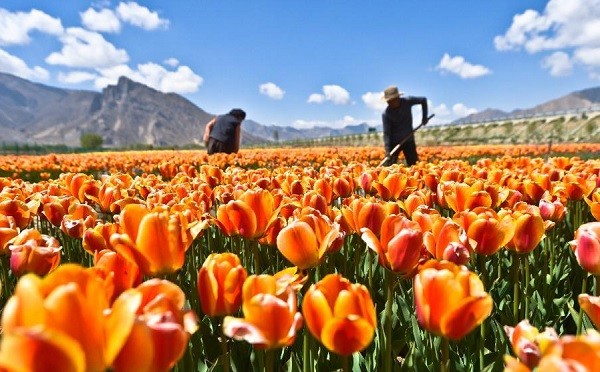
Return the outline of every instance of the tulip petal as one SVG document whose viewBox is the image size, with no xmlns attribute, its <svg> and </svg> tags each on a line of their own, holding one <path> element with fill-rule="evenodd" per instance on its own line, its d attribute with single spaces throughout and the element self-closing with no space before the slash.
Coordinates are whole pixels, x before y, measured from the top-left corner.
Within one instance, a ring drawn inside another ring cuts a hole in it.
<svg viewBox="0 0 600 372">
<path fill-rule="evenodd" d="M 364 349 L 370 344 L 374 336 L 375 328 L 364 319 L 356 317 L 357 318 L 334 318 L 327 322 L 323 330 L 321 338 L 323 345 L 332 351 L 343 356 L 347 356 Z"/>
<path fill-rule="evenodd" d="M 457 305 L 447 316 L 443 317 L 440 326 L 443 334 L 450 339 L 457 340 L 463 337 L 477 326 L 481 324 L 491 313 L 493 305 L 493 300 L 489 295 L 477 297 L 467 297 L 462 303 Z"/>
<path fill-rule="evenodd" d="M 11 332 L 4 332 L 0 352 L 0 370 L 41 372 L 46 371 L 77 372 L 82 372 L 86 370 L 86 357 L 78 342 L 63 333 L 53 330 L 40 327 L 21 328 Z"/>
</svg>

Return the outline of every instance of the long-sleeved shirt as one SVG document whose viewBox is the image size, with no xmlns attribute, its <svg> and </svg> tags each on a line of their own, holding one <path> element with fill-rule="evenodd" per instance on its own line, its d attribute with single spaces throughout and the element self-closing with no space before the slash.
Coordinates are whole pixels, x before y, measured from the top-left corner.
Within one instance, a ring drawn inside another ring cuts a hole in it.
<svg viewBox="0 0 600 372">
<path fill-rule="evenodd" d="M 384 144 L 386 152 L 390 152 L 395 146 L 413 131 L 412 106 L 420 104 L 422 108 L 422 122 L 426 121 L 428 114 L 428 107 L 426 97 L 400 97 L 400 106 L 396 108 L 388 106 L 382 116 L 384 139 Z"/>
</svg>

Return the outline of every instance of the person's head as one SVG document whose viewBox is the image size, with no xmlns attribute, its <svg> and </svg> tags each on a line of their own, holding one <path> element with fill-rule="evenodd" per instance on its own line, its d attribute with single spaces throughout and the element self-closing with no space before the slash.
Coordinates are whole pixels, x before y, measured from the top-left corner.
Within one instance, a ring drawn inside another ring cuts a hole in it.
<svg viewBox="0 0 600 372">
<path fill-rule="evenodd" d="M 388 105 L 393 107 L 397 106 L 400 102 L 400 97 L 404 94 L 401 92 L 399 92 L 397 87 L 395 86 L 388 86 L 384 91 L 384 97 L 383 97 L 388 104 Z"/>
<path fill-rule="evenodd" d="M 240 122 L 244 120 L 246 116 L 246 112 L 241 109 L 237 108 L 233 109 L 229 112 L 229 115 L 231 115 L 237 118 Z"/>
</svg>

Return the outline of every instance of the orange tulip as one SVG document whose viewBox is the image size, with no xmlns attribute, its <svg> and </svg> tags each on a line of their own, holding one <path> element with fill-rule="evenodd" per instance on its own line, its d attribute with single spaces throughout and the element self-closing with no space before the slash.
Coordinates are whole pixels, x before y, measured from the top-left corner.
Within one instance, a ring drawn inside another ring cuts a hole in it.
<svg viewBox="0 0 600 372">
<path fill-rule="evenodd" d="M 483 284 L 477 275 L 471 272 L 465 266 L 459 266 L 447 261 L 439 261 L 431 260 L 422 266 L 414 278 L 413 287 L 417 317 L 420 325 L 425 329 L 433 334 L 455 340 L 459 340 L 483 322 L 491 313 L 494 301 L 484 289 Z"/>
<path fill-rule="evenodd" d="M 61 258 L 60 254 L 62 248 L 58 240 L 53 237 L 42 234 L 37 230 L 33 229 L 24 230 L 10 242 L 8 247 L 11 253 L 10 260 L 10 266 L 11 270 L 15 276 L 19 277 L 27 273 L 33 273 L 39 276 L 43 276 L 47 274 L 58 266 Z"/>
<path fill-rule="evenodd" d="M 600 188 L 597 189 L 591 194 L 589 198 L 586 197 L 585 200 L 589 207 L 590 207 L 590 211 L 593 217 L 598 221 L 600 221 Z"/>
<path fill-rule="evenodd" d="M 551 344 L 558 340 L 558 336 L 553 328 L 546 328 L 544 332 L 540 332 L 537 328 L 531 326 L 528 320 L 521 320 L 515 327 L 505 326 L 504 328 L 512 347 L 513 352 L 524 365 L 532 369 L 537 366 L 542 356 Z"/>
<path fill-rule="evenodd" d="M 507 244 L 507 248 L 521 254 L 527 254 L 537 247 L 540 242 L 545 236 L 545 223 L 538 211 L 532 212 L 526 212 L 524 213 L 517 211 L 512 212 L 512 216 L 514 223 L 514 230 L 512 239 Z M 504 213 L 499 213 L 500 218 Z"/>
<path fill-rule="evenodd" d="M 123 297 L 109 307 L 109 299 L 112 294 L 110 282 L 101 278 L 94 269 L 88 269 L 72 264 L 62 265 L 42 279 L 32 274 L 24 275 L 18 282 L 13 296 L 8 300 L 2 315 L 2 325 L 4 337 L 29 330 L 46 329 L 57 335 L 51 339 L 70 350 L 79 348 L 85 356 L 85 371 L 103 371 L 110 367 L 126 340 L 135 320 L 135 312 L 130 309 L 142 300 L 140 296 Z"/>
<path fill-rule="evenodd" d="M 147 281 L 138 286 L 123 293 L 119 298 L 129 296 L 140 296 L 142 300 L 133 307 L 129 307 L 137 314 L 136 321 L 132 327 L 127 340 L 114 363 L 114 371 L 140 371 L 165 372 L 171 370 L 180 358 L 184 355 L 190 337 L 198 328 L 196 315 L 190 310 L 184 310 L 185 300 L 185 294 L 178 286 L 168 281 L 154 278 Z"/>
<path fill-rule="evenodd" d="M 293 344 L 297 331 L 302 327 L 302 315 L 297 310 L 297 301 L 296 294 L 290 286 L 278 288 L 275 277 L 264 275 L 259 276 L 251 275 L 245 282 L 243 288 L 243 310 L 244 318 L 225 317 L 223 324 L 223 332 L 227 337 L 231 337 L 237 340 L 244 340 L 260 349 L 270 349 L 279 348 Z"/>
<path fill-rule="evenodd" d="M 592 222 L 581 225 L 575 232 L 575 239 L 569 242 L 571 247 L 575 253 L 576 258 L 580 266 L 586 271 L 594 275 L 600 275 L 600 222 Z"/>
<path fill-rule="evenodd" d="M 507 244 L 512 238 L 514 234 L 515 226 L 513 219 L 510 215 L 501 216 L 492 209 L 483 207 L 479 207 L 471 211 L 466 211 L 458 213 L 452 219 L 466 230 L 469 241 L 472 248 L 476 253 L 484 255 L 492 255 Z"/>
<path fill-rule="evenodd" d="M 581 294 L 577 297 L 581 308 L 587 315 L 591 320 L 597 329 L 600 328 L 600 297 L 595 296 L 591 296 L 587 294 Z"/>
<path fill-rule="evenodd" d="M 0 213 L 0 255 L 6 254 L 7 256 L 10 252 L 7 246 L 8 242 L 19 234 L 19 232 L 14 221 L 13 217 L 8 217 Z"/>
<path fill-rule="evenodd" d="M 554 222 L 558 222 L 563 220 L 566 214 L 566 210 L 564 205 L 557 197 L 548 197 L 548 199 L 541 199 L 539 203 L 539 208 L 541 216 L 544 220 L 548 220 Z"/>
<path fill-rule="evenodd" d="M 86 204 L 74 203 L 69 208 L 68 213 L 63 216 L 60 227 L 64 233 L 74 238 L 81 239 L 85 230 L 93 227 L 97 219 L 97 213 L 92 207 Z"/>
<path fill-rule="evenodd" d="M 188 224 L 187 219 L 180 213 L 172 213 L 160 208 L 150 210 L 145 206 L 137 204 L 128 204 L 120 214 L 120 226 L 122 233 L 111 235 L 110 242 L 115 250 L 128 259 L 137 263 L 143 275 L 154 275 L 164 273 L 172 273 L 180 269 L 184 263 L 185 253 L 190 246 L 193 240 L 200 232 L 196 223 Z"/>
<path fill-rule="evenodd" d="M 284 257 L 294 265 L 301 269 L 306 269 L 316 266 L 323 260 L 325 255 L 343 236 L 339 229 L 339 224 L 330 222 L 328 218 L 315 211 L 313 215 L 305 215 L 300 219 L 294 220 L 282 229 L 277 237 L 277 247 Z"/>
<path fill-rule="evenodd" d="M 138 286 L 142 281 L 142 276 L 139 268 L 135 262 L 126 259 L 120 254 L 114 251 L 107 249 L 94 252 L 94 267 L 103 271 L 107 277 L 111 276 L 114 287 L 114 292 L 111 301 L 113 300 L 126 290 Z"/>
<path fill-rule="evenodd" d="M 31 210 L 31 206 L 20 200 L 7 199 L 5 200 L 0 199 L 0 214 L 12 218 L 15 224 L 19 229 L 23 229 L 27 228 L 33 219 L 34 215 Z"/>
<path fill-rule="evenodd" d="M 70 337 L 60 332 L 40 326 L 28 328 L 20 328 L 3 335 L 0 351 L 0 371 L 23 371 L 40 372 L 49 371 L 82 372 L 86 370 L 85 355 L 80 345 Z"/>
<path fill-rule="evenodd" d="M 245 238 L 254 239 L 262 237 L 276 218 L 275 202 L 272 194 L 268 190 L 259 189 L 257 190 L 248 190 L 240 195 L 237 200 L 232 200 L 225 204 L 219 206 L 215 222 L 224 233 L 229 236 L 234 236 L 239 235 Z"/>
<path fill-rule="evenodd" d="M 353 199 L 348 206 L 343 206 L 341 212 L 344 222 L 349 228 L 349 233 L 359 233 L 362 227 L 369 228 L 377 236 L 379 236 L 382 222 L 386 215 L 384 206 L 380 203 L 361 198 Z"/>
<path fill-rule="evenodd" d="M 566 173 L 561 182 L 562 186 L 558 186 L 559 190 L 555 192 L 568 200 L 574 201 L 583 199 L 591 194 L 596 187 L 596 176 L 592 174 L 580 174 Z"/>
<path fill-rule="evenodd" d="M 64 216 L 68 213 L 69 207 L 78 200 L 74 197 L 69 195 L 65 195 L 57 196 L 46 195 L 42 200 L 42 209 L 41 214 L 53 225 L 58 227 L 60 226 Z"/>
<path fill-rule="evenodd" d="M 590 330 L 585 334 L 577 336 L 567 335 L 561 337 L 558 341 L 551 344 L 545 354 L 539 362 L 538 367 L 538 371 L 597 371 L 600 364 L 600 336 L 596 331 Z"/>
<path fill-rule="evenodd" d="M 493 203 L 493 199 L 489 192 L 485 188 L 483 182 L 479 181 L 471 185 L 464 183 L 453 182 L 447 185 L 444 191 L 444 197 L 449 208 L 456 212 L 460 212 L 478 207 L 491 207 Z"/>
<path fill-rule="evenodd" d="M 110 223 L 101 223 L 91 228 L 85 230 L 82 237 L 82 246 L 88 253 L 93 254 L 108 249 L 112 249 L 110 242 L 110 238 L 112 234 L 119 233 L 119 224 L 108 222 Z"/>
<path fill-rule="evenodd" d="M 427 250 L 433 257 L 439 260 L 447 260 L 459 265 L 465 264 L 469 261 L 471 253 L 469 247 L 467 235 L 464 229 L 450 219 L 437 215 L 433 215 L 433 221 L 431 231 L 426 231 L 423 237 L 424 243 Z"/>
<path fill-rule="evenodd" d="M 230 253 L 213 254 L 209 255 L 198 272 L 197 287 L 198 293 L 202 310 L 207 316 L 216 316 L 231 315 L 238 311 L 242 301 L 242 286 L 247 277 L 247 272 L 241 265 L 240 260 L 237 255 Z"/>
<path fill-rule="evenodd" d="M 418 223 L 409 220 L 402 215 L 389 215 L 383 221 L 381 228 L 381 235 L 379 239 L 372 231 L 367 228 L 360 229 L 362 233 L 361 237 L 366 243 L 368 247 L 377 253 L 380 265 L 402 276 L 411 275 L 415 268 L 421 256 L 421 252 L 423 248 L 423 234 Z"/>
<path fill-rule="evenodd" d="M 338 274 L 329 274 L 315 284 L 311 286 L 304 296 L 302 307 L 306 324 L 311 334 L 321 342 L 329 350 L 335 353 L 346 356 L 364 349 L 371 343 L 377 326 L 375 308 L 370 295 L 366 287 L 360 284 L 353 284 Z"/>
</svg>

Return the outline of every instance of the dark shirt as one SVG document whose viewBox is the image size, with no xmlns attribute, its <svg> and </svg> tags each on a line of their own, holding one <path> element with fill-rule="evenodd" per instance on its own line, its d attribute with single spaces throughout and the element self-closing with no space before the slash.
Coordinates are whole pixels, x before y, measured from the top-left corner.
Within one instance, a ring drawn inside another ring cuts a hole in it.
<svg viewBox="0 0 600 372">
<path fill-rule="evenodd" d="M 410 134 L 413 130 L 412 106 L 420 104 L 422 107 L 422 121 L 424 122 L 428 115 L 428 109 L 426 97 L 400 97 L 400 106 L 396 108 L 388 106 L 382 116 L 384 139 L 384 145 L 387 152 L 391 151 L 394 147 Z"/>
<path fill-rule="evenodd" d="M 232 115 L 228 114 L 218 116 L 216 121 L 210 133 L 210 137 L 215 139 L 225 144 L 228 148 L 235 146 L 235 133 L 236 127 L 241 124 L 240 120 Z"/>
</svg>

